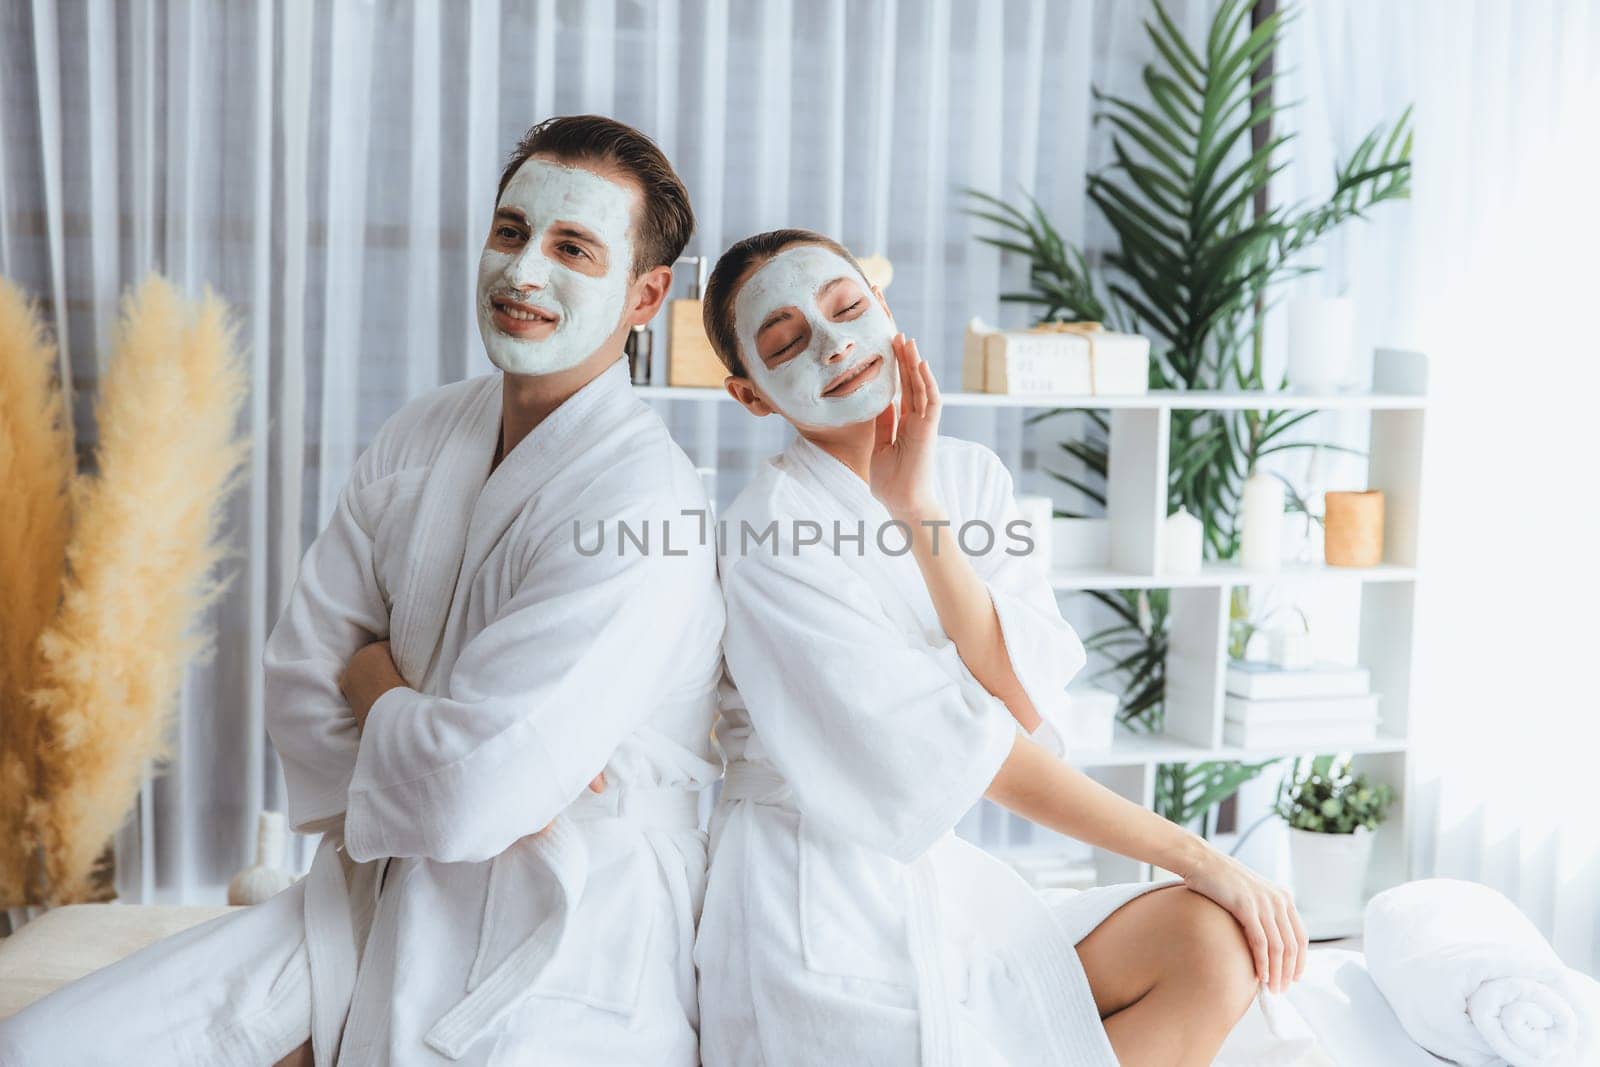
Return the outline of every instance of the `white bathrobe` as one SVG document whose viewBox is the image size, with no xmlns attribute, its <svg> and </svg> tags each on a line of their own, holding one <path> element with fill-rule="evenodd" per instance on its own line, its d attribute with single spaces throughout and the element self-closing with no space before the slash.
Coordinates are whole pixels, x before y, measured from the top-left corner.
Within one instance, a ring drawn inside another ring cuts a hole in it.
<svg viewBox="0 0 1600 1067">
<path fill-rule="evenodd" d="M 989 787 L 1019 730 L 1007 709 L 975 680 L 944 633 L 915 560 L 892 529 L 880 545 L 876 531 L 890 519 L 856 474 L 800 437 L 762 469 L 724 517 L 723 580 L 729 615 L 723 650 L 733 686 L 726 687 L 717 733 L 730 764 L 713 827 L 713 862 L 696 955 L 701 972 L 702 1056 L 708 1067 L 808 1064 L 1036 1064 L 1116 1064 L 1074 946 L 1118 906 L 1156 885 L 1113 886 L 1074 894 L 1037 894 L 1003 863 L 953 836 L 952 827 Z M 936 486 L 953 524 L 941 540 L 946 552 L 962 522 L 982 519 L 994 530 L 995 546 L 985 554 L 980 529 L 969 531 L 974 566 L 990 590 L 1015 672 L 1045 721 L 1035 735 L 1059 752 L 1064 685 L 1086 661 L 1082 645 L 1061 617 L 1046 579 L 1027 560 L 1006 554 L 1007 524 L 1018 518 L 1009 475 L 991 451 L 967 442 L 940 438 Z M 777 541 L 755 542 L 776 519 Z"/>
<path fill-rule="evenodd" d="M 498 373 L 449 386 L 411 404 L 381 429 L 302 565 L 297 587 L 267 646 L 268 726 L 285 767 L 294 826 L 327 830 L 308 879 L 270 902 L 163 942 L 43 1001 L 0 1036 L 19 1064 L 31 1048 L 53 1063 L 266 1064 L 312 1035 L 316 1064 L 468 1064 L 697 1064 L 693 932 L 705 883 L 705 839 L 697 827 L 697 794 L 719 775 L 710 741 L 723 619 L 712 545 L 702 534 L 705 494 L 691 464 L 632 390 L 620 361 L 554 411 L 490 473 L 500 423 L 502 378 Z M 360 732 L 335 680 L 358 647 L 385 633 L 410 684 L 381 696 Z M 88 1008 L 108 1025 L 74 1030 L 65 1019 Z M 140 1017 L 132 1043 L 119 1035 L 118 1018 Z M 619 551 L 617 519 L 634 531 Z M 604 793 L 585 789 L 604 767 Z"/>
</svg>

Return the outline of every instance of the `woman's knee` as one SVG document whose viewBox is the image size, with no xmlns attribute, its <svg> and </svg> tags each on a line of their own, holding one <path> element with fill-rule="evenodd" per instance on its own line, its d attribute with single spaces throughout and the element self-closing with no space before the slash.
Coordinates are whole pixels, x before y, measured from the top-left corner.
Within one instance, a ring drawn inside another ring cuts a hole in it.
<svg viewBox="0 0 1600 1067">
<path fill-rule="evenodd" d="M 1256 994 L 1259 984 L 1253 953 L 1237 920 L 1224 908 L 1200 894 L 1185 889 L 1186 898 L 1180 904 L 1182 914 L 1179 955 L 1191 981 L 1203 982 L 1205 987 L 1215 991 L 1219 999 L 1238 1015 L 1242 1015 Z"/>
</svg>

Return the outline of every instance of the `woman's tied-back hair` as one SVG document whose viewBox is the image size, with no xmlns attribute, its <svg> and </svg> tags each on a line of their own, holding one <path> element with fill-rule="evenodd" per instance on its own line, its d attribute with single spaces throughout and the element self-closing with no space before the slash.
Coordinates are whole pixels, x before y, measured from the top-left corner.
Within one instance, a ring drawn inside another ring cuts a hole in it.
<svg viewBox="0 0 1600 1067">
<path fill-rule="evenodd" d="M 607 117 L 595 115 L 551 117 L 530 128 L 516 146 L 500 176 L 497 201 L 521 165 L 534 155 L 569 164 L 596 163 L 614 166 L 639 186 L 639 209 L 633 225 L 635 248 L 630 272 L 634 278 L 657 266 L 672 266 L 693 234 L 694 218 L 687 189 L 662 152 L 650 138 L 630 126 Z"/>
<path fill-rule="evenodd" d="M 861 273 L 860 265 L 846 248 L 831 238 L 811 230 L 788 228 L 756 234 L 733 244 L 718 260 L 705 286 L 702 311 L 704 328 L 714 351 L 732 375 L 743 377 L 748 376 L 739 352 L 734 316 L 734 301 L 745 280 L 761 266 L 784 250 L 797 245 L 817 245 L 836 253 Z"/>
</svg>

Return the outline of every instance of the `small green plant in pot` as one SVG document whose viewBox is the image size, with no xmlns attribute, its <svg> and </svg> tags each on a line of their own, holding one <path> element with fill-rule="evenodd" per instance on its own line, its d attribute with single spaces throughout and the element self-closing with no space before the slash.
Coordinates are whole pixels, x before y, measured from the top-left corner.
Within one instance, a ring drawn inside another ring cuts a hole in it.
<svg viewBox="0 0 1600 1067">
<path fill-rule="evenodd" d="M 1364 901 L 1364 889 L 1375 831 L 1386 819 L 1395 796 L 1391 785 L 1372 783 L 1365 774 L 1353 774 L 1349 760 L 1327 755 L 1297 762 L 1280 786 L 1275 810 L 1289 826 L 1291 874 L 1296 903 L 1312 936 L 1342 936 L 1359 930 Z"/>
</svg>

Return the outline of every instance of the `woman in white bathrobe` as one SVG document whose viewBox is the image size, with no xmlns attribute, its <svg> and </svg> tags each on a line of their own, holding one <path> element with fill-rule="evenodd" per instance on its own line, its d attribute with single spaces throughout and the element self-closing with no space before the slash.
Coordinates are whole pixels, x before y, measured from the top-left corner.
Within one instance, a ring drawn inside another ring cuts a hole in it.
<svg viewBox="0 0 1600 1067">
<path fill-rule="evenodd" d="M 933 377 L 846 250 L 818 234 L 790 230 L 750 237 L 722 256 L 705 292 L 706 331 L 729 369 L 728 391 L 754 415 L 780 414 L 799 431 L 792 445 L 764 467 L 722 519 L 722 572 L 729 619 L 723 645 L 729 674 L 717 733 L 730 765 L 713 827 L 713 865 L 695 952 L 701 976 L 702 1056 L 708 1067 L 796 1064 L 1207 1064 L 1262 984 L 1280 990 L 1299 975 L 1306 939 L 1288 895 L 1188 832 L 1107 790 L 1062 761 L 1057 724 L 1066 683 L 1085 663 L 1083 647 L 1061 617 L 1048 583 L 1022 558 L 1010 476 L 990 450 L 936 435 L 941 404 Z M 1004 864 L 953 836 L 956 821 L 984 796 L 1046 827 L 1184 875 L 1181 882 L 1111 886 L 1074 894 L 1037 894 Z"/>
</svg>

